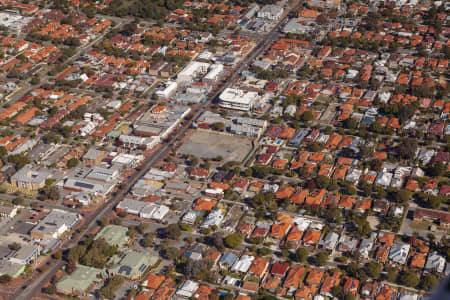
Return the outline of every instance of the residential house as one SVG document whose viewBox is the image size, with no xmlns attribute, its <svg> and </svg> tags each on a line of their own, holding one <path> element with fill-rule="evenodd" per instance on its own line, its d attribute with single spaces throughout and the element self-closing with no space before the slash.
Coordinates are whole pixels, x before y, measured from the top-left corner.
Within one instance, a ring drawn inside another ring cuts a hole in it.
<svg viewBox="0 0 450 300">
<path fill-rule="evenodd" d="M 425 269 L 426 271 L 431 272 L 436 271 L 440 273 L 442 273 L 444 270 L 446 266 L 446 259 L 441 255 L 436 252 L 434 252 L 429 254 L 426 262 Z"/>
<path fill-rule="evenodd" d="M 326 234 L 319 243 L 322 247 L 322 248 L 333 251 L 335 249 L 339 239 L 339 234 L 338 234 L 334 232 L 330 232 Z"/>
<path fill-rule="evenodd" d="M 394 263 L 401 264 L 399 265 L 404 265 L 406 262 L 410 248 L 409 244 L 399 242 L 395 242 L 391 248 L 389 254 L 389 260 Z"/>
</svg>

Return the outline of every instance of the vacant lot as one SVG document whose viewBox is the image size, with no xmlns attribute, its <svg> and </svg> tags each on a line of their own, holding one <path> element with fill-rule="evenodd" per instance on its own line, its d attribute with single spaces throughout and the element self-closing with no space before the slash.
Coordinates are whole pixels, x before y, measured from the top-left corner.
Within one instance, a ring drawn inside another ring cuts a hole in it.
<svg viewBox="0 0 450 300">
<path fill-rule="evenodd" d="M 252 140 L 248 138 L 244 137 L 225 135 L 213 132 L 197 131 L 178 149 L 177 153 L 184 154 L 193 155 L 199 158 L 209 158 L 211 159 L 220 156 L 226 161 L 242 161 L 252 148 Z"/>
</svg>

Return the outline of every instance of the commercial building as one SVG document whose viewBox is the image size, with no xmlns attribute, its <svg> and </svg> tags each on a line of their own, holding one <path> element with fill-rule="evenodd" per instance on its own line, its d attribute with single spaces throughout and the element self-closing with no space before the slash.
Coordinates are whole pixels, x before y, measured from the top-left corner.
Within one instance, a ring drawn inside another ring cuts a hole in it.
<svg viewBox="0 0 450 300">
<path fill-rule="evenodd" d="M 164 106 L 156 105 L 148 111 L 141 115 L 137 121 L 133 125 L 135 135 L 146 136 L 158 136 L 163 139 L 170 135 L 178 125 L 181 121 L 191 110 L 189 107 L 181 105 L 170 105 Z"/>
<path fill-rule="evenodd" d="M 120 135 L 119 138 L 119 143 L 124 147 L 130 149 L 151 149 L 160 143 L 160 138 L 157 136 L 147 137 L 143 137 L 128 135 Z"/>
<path fill-rule="evenodd" d="M 77 265 L 76 269 L 70 274 L 66 275 L 60 280 L 56 283 L 56 287 L 57 291 L 64 294 L 68 294 L 73 295 L 73 294 L 80 295 L 85 295 L 93 284 L 102 282 L 102 280 L 99 276 L 102 272 L 102 270 L 94 268 L 81 265 Z"/>
<path fill-rule="evenodd" d="M 94 166 L 88 173 L 85 178 L 93 181 L 105 183 L 111 182 L 117 179 L 120 174 L 120 168 L 117 166 L 113 166 L 110 168 L 106 168 L 99 166 Z"/>
<path fill-rule="evenodd" d="M 195 104 L 206 101 L 207 99 L 207 95 L 211 88 L 205 85 L 193 85 L 188 87 L 182 92 L 177 94 L 176 97 L 176 101 L 180 103 L 187 104 Z"/>
<path fill-rule="evenodd" d="M 161 221 L 166 215 L 169 211 L 169 208 L 166 206 L 153 203 L 146 202 L 130 199 L 125 199 L 119 203 L 116 208 L 117 211 L 124 211 L 130 214 L 136 215 L 142 218 L 151 219 Z"/>
<path fill-rule="evenodd" d="M 164 89 L 156 91 L 155 94 L 158 98 L 164 99 L 168 99 L 175 94 L 178 86 L 177 82 L 173 81 L 168 81 L 164 83 Z"/>
<path fill-rule="evenodd" d="M 214 84 L 221 79 L 222 76 L 224 71 L 224 65 L 222 64 L 217 63 L 212 65 L 211 66 L 208 73 L 203 77 L 202 81 L 210 85 L 212 85 Z"/>
<path fill-rule="evenodd" d="M 23 265 L 26 265 L 39 256 L 40 252 L 40 248 L 38 246 L 29 244 L 22 244 L 19 249 L 12 254 L 9 258 L 11 262 Z"/>
<path fill-rule="evenodd" d="M 109 273 L 112 274 L 126 277 L 133 280 L 139 279 L 145 272 L 148 268 L 154 265 L 158 262 L 158 257 L 152 256 L 147 254 L 133 251 L 127 253 L 119 259 L 116 259 L 116 262 L 111 269 L 107 269 Z"/>
<path fill-rule="evenodd" d="M 99 164 L 103 159 L 105 156 L 105 152 L 100 150 L 94 149 L 89 149 L 88 152 L 85 153 L 83 157 L 83 161 L 86 165 L 91 166 Z"/>
<path fill-rule="evenodd" d="M 25 189 L 31 191 L 36 191 L 41 188 L 45 186 L 45 181 L 53 176 L 49 171 L 45 170 L 40 170 L 38 171 L 33 169 L 31 165 L 26 165 L 11 177 L 11 184 L 18 188 Z"/>
<path fill-rule="evenodd" d="M 226 108 L 245 111 L 250 111 L 252 108 L 256 99 L 258 98 L 258 94 L 255 92 L 246 92 L 240 89 L 226 88 L 219 97 L 220 102 L 219 103 L 220 107 Z"/>
<path fill-rule="evenodd" d="M 0 276 L 4 275 L 8 275 L 13 278 L 17 278 L 24 271 L 26 267 L 26 265 L 15 263 L 8 260 L 0 260 Z"/>
<path fill-rule="evenodd" d="M 17 207 L 13 206 L 8 206 L 0 205 L 0 217 L 3 218 L 13 218 L 16 216 L 17 212 Z"/>
<path fill-rule="evenodd" d="M 109 225 L 104 227 L 103 227 L 101 231 L 95 236 L 94 240 L 100 239 L 104 239 L 109 245 L 114 246 L 121 247 L 125 245 L 128 241 L 128 237 L 127 233 L 129 228 L 125 227 L 116 225 Z"/>
<path fill-rule="evenodd" d="M 39 239 L 57 238 L 66 231 L 70 231 L 81 220 L 81 216 L 79 214 L 73 213 L 58 209 L 54 209 L 45 217 L 31 230 L 30 234 L 32 238 Z"/>
<path fill-rule="evenodd" d="M 177 78 L 177 83 L 179 84 L 185 82 L 191 82 L 197 77 L 207 72 L 210 65 L 209 63 L 200 62 L 196 61 L 192 61 L 181 71 L 178 73 Z"/>
<path fill-rule="evenodd" d="M 280 19 L 282 15 L 284 10 L 282 7 L 275 5 L 265 5 L 258 11 L 257 16 L 260 18 L 262 18 L 276 21 Z"/>
<path fill-rule="evenodd" d="M 64 183 L 63 189 L 74 192 L 84 192 L 94 196 L 105 197 L 113 190 L 115 184 L 111 182 L 102 182 L 84 178 L 74 177 L 69 177 Z"/>
</svg>

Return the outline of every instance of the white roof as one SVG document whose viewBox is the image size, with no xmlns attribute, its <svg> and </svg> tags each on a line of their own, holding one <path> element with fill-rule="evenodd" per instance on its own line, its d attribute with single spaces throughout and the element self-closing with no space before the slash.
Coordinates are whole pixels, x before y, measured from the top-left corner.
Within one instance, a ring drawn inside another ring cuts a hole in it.
<svg viewBox="0 0 450 300">
<path fill-rule="evenodd" d="M 255 258 L 254 256 L 244 255 L 242 255 L 240 259 L 234 263 L 231 269 L 232 271 L 243 272 L 241 273 L 246 273 L 250 267 L 252 263 Z"/>
<path fill-rule="evenodd" d="M 442 272 L 444 269 L 446 265 L 446 261 L 444 257 L 440 255 L 436 252 L 434 252 L 430 254 L 429 253 L 425 267 L 425 269 L 430 270 L 435 269 L 439 272 Z"/>
<path fill-rule="evenodd" d="M 221 211 L 222 210 L 216 209 L 218 210 L 212 210 L 208 215 L 206 219 L 202 225 L 200 226 L 203 228 L 207 228 L 214 225 L 219 226 L 222 221 L 224 217 Z"/>
<path fill-rule="evenodd" d="M 390 260 L 400 264 L 404 264 L 405 263 L 409 253 L 410 245 L 408 244 L 396 242 L 392 247 L 389 254 L 389 258 Z"/>
<path fill-rule="evenodd" d="M 205 75 L 204 79 L 209 80 L 215 80 L 218 75 L 223 71 L 224 67 L 222 64 L 213 64 L 211 67 L 209 72 Z"/>
<path fill-rule="evenodd" d="M 179 290 L 182 290 L 188 292 L 193 293 L 199 288 L 199 284 L 193 281 L 189 280 L 187 280 L 181 285 Z M 177 293 L 178 295 L 178 292 Z"/>
<path fill-rule="evenodd" d="M 228 88 L 226 88 L 219 97 L 221 101 L 228 102 L 230 102 L 238 104 L 249 105 L 257 98 L 258 94 L 255 92 L 246 92 L 240 89 Z"/>
<path fill-rule="evenodd" d="M 377 185 L 386 186 L 388 186 L 390 183 L 393 176 L 393 174 L 388 172 L 385 171 L 387 170 L 383 170 L 383 171 L 379 173 L 375 181 Z"/>
<path fill-rule="evenodd" d="M 196 76 L 197 73 L 206 71 L 210 65 L 209 63 L 205 63 L 196 61 L 194 61 L 190 63 L 178 74 L 178 78 L 187 77 L 191 77 Z"/>
<path fill-rule="evenodd" d="M 311 220 L 301 217 L 296 217 L 293 222 L 297 225 L 297 228 L 301 231 L 305 231 L 309 226 L 311 222 Z"/>
</svg>

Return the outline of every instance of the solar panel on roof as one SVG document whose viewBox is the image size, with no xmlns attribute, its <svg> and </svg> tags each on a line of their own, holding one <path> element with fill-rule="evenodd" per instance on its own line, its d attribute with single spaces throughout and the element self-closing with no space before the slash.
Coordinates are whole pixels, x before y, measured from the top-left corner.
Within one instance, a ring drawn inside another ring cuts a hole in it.
<svg viewBox="0 0 450 300">
<path fill-rule="evenodd" d="M 78 182 L 78 181 L 73 185 L 84 188 L 93 189 L 94 185 L 85 183 L 83 182 Z"/>
<path fill-rule="evenodd" d="M 144 264 L 143 264 L 139 267 L 139 271 L 142 272 L 148 267 Z"/>
<path fill-rule="evenodd" d="M 118 273 L 120 273 L 118 274 L 126 273 L 127 277 L 128 276 L 131 274 L 131 270 L 132 270 L 130 266 L 121 266 Z"/>
</svg>

